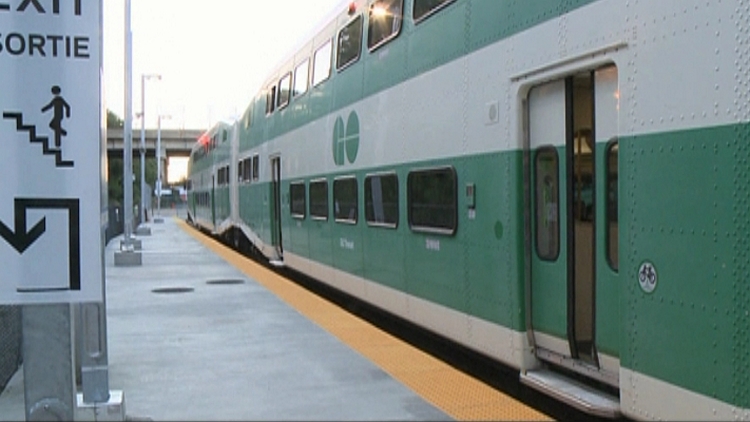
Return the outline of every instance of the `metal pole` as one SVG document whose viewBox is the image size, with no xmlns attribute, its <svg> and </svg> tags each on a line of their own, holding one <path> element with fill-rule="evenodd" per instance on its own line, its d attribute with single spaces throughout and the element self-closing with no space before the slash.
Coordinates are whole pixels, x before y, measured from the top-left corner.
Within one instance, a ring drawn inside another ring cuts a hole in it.
<svg viewBox="0 0 750 422">
<path fill-rule="evenodd" d="M 82 394 L 84 403 L 107 403 L 110 399 L 108 364 L 107 333 L 106 319 L 106 292 L 101 303 L 84 303 L 78 305 L 77 319 L 76 323 L 80 330 L 83 330 L 82 341 L 79 345 L 80 349 L 77 353 L 81 360 L 81 376 Z"/>
<path fill-rule="evenodd" d="M 145 83 L 146 75 L 141 74 L 141 124 L 140 147 L 140 186 L 141 190 L 140 211 L 140 220 L 141 224 L 146 224 L 145 213 L 145 197 L 146 193 L 145 182 Z"/>
<path fill-rule="evenodd" d="M 82 398 L 85 403 L 91 403 L 95 404 L 106 403 L 110 401 L 107 342 L 106 315 L 106 285 L 105 252 L 103 247 L 100 253 L 101 269 L 101 278 L 100 283 L 102 290 L 101 301 L 96 303 L 80 303 L 71 306 L 73 317 L 71 324 L 73 326 L 75 343 L 74 351 L 76 375 L 80 375 L 79 381 L 82 388 Z M 100 18 L 103 22 L 103 0 L 100 0 Z M 100 234 L 102 245 L 105 244 L 103 227 Z"/>
<path fill-rule="evenodd" d="M 124 239 L 121 245 L 121 249 L 126 250 L 133 250 L 133 195 L 132 191 L 133 179 L 132 169 L 133 165 L 132 160 L 132 70 L 132 42 L 131 19 L 131 0 L 125 0 L 125 83 L 124 87 L 125 93 L 125 109 L 123 163 L 123 197 Z"/>
<path fill-rule="evenodd" d="M 160 217 L 161 214 L 160 200 L 162 193 L 162 181 L 161 174 L 162 176 L 161 163 L 161 121 L 162 117 L 161 113 L 158 117 L 157 128 L 157 144 L 156 148 L 157 166 L 157 180 L 156 184 L 157 188 L 157 212 Z"/>
</svg>

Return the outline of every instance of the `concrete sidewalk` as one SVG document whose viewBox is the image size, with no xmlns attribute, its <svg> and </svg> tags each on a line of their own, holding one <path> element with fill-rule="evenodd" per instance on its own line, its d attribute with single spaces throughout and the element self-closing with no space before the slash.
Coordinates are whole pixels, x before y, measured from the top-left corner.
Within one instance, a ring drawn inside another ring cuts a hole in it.
<svg viewBox="0 0 750 422">
<path fill-rule="evenodd" d="M 165 212 L 164 224 L 150 224 L 152 235 L 143 237 L 143 265 L 139 267 L 114 267 L 114 256 L 121 239 L 115 238 L 106 249 L 107 303 L 110 389 L 124 391 L 126 415 L 132 420 L 447 420 L 448 416 L 428 403 L 369 361 L 291 308 L 263 287 L 215 255 L 182 229 L 174 217 Z M 23 375 L 20 369 L 0 397 L 0 421 L 24 420 Z"/>
</svg>

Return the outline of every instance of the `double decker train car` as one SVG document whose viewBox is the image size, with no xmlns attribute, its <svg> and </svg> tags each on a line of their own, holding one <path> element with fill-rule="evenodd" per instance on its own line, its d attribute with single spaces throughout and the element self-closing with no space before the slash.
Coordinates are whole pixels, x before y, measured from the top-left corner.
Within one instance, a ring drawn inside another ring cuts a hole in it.
<svg viewBox="0 0 750 422">
<path fill-rule="evenodd" d="M 197 143 L 190 163 L 190 220 L 227 239 L 244 238 L 273 263 L 289 267 L 516 369 L 523 382 L 585 411 L 604 416 L 624 415 L 636 419 L 750 419 L 750 3 L 746 0 L 582 0 L 548 1 L 486 0 L 355 0 L 343 4 L 275 68 L 238 121 L 211 129 L 206 136 L 217 144 Z"/>
<path fill-rule="evenodd" d="M 230 138 L 234 133 L 233 123 L 221 121 L 215 125 L 201 136 L 192 148 L 189 161 L 188 198 L 188 214 L 192 223 L 212 234 L 224 233 L 232 225 L 230 218 L 230 160 L 232 156 L 232 142 Z"/>
</svg>

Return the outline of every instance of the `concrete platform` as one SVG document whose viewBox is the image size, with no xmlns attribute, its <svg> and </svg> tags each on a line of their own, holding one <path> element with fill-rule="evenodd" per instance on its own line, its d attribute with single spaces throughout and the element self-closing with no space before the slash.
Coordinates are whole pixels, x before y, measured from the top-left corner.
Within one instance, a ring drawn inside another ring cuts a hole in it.
<svg viewBox="0 0 750 422">
<path fill-rule="evenodd" d="M 150 227 L 144 225 L 140 225 L 142 226 L 137 227 L 134 232 L 136 236 L 150 236 L 152 235 L 152 231 Z"/>
<path fill-rule="evenodd" d="M 261 285 L 210 251 L 181 228 L 175 219 L 165 214 L 165 223 L 153 227 L 152 236 L 143 239 L 142 267 L 116 267 L 114 262 L 121 238 L 111 241 L 106 251 L 107 307 L 110 389 L 122 391 L 126 397 L 125 410 L 128 420 L 448 420 L 449 416 L 426 401 L 373 363 L 303 316 Z M 0 397 L 0 421 L 24 420 L 23 375 L 19 370 Z"/>
<path fill-rule="evenodd" d="M 114 252 L 114 265 L 117 267 L 125 267 L 142 266 L 142 255 L 140 251 L 125 251 L 119 250 Z"/>
</svg>

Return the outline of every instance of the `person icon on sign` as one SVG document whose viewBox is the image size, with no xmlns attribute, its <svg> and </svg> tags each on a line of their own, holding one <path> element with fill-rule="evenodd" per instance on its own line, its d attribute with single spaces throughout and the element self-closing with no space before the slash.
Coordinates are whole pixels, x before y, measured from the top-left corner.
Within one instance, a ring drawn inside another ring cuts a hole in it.
<svg viewBox="0 0 750 422">
<path fill-rule="evenodd" d="M 61 148 L 61 141 L 63 136 L 67 136 L 67 132 L 62 127 L 62 122 L 64 118 L 70 118 L 71 112 L 71 107 L 63 98 L 60 94 L 62 89 L 56 85 L 51 88 L 52 93 L 55 97 L 50 102 L 40 110 L 44 113 L 52 109 L 53 109 L 54 114 L 49 126 L 55 133 L 55 147 L 59 149 Z M 65 112 L 65 116 L 63 116 L 63 112 Z"/>
</svg>

